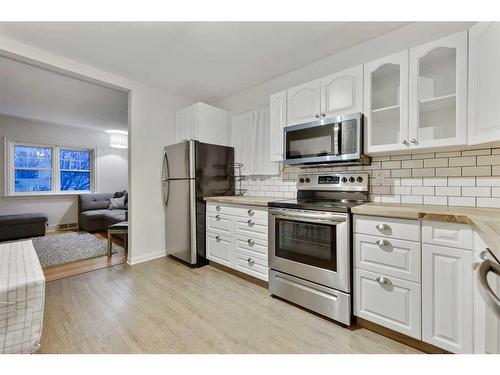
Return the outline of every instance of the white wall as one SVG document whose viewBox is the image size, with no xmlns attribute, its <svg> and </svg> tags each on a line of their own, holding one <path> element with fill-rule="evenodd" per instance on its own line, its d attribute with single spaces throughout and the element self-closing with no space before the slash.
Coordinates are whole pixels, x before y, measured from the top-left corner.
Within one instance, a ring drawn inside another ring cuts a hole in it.
<svg viewBox="0 0 500 375">
<path fill-rule="evenodd" d="M 37 48 L 0 35 L 0 54 L 20 59 L 26 59 L 33 63 L 41 65 L 45 64 L 52 69 L 61 69 L 66 74 L 71 71 L 77 76 L 93 79 L 97 81 L 130 91 L 129 100 L 129 185 L 130 198 L 129 207 L 129 241 L 130 245 L 129 260 L 131 264 L 161 256 L 165 254 L 165 225 L 160 183 L 163 145 L 174 142 L 175 134 L 175 111 L 193 103 L 189 99 L 178 97 L 167 93 L 141 84 L 134 81 L 52 53 Z"/>
<path fill-rule="evenodd" d="M 93 130 L 53 124 L 12 117 L 0 114 L 0 138 L 5 137 L 11 141 L 46 144 L 64 146 L 70 146 L 96 148 L 96 187 L 98 192 L 113 192 L 127 189 L 128 181 L 128 154 L 126 150 L 117 149 L 109 147 L 109 135 L 102 131 Z M 58 224 L 78 223 L 77 196 L 39 197 L 0 197 L 0 214 L 11 214 L 33 212 L 40 212 L 48 215 L 48 225 L 53 228 Z M 0 143 L 0 175 L 3 182 L 5 178 L 4 157 L 4 142 Z M 3 196 L 4 183 L 1 187 Z"/>
<path fill-rule="evenodd" d="M 284 89 L 319 78 L 332 73 L 388 55 L 465 29 L 471 26 L 473 22 L 421 22 L 414 23 L 353 47 L 268 81 L 262 83 L 241 92 L 218 101 L 213 104 L 229 111 L 234 114 L 269 104 L 269 96 Z"/>
</svg>

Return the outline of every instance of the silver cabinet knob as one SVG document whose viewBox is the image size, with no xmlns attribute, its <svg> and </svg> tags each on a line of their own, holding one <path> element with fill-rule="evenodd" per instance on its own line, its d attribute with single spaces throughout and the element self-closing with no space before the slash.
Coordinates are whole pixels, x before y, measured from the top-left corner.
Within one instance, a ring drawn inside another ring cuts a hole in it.
<svg viewBox="0 0 500 375">
<path fill-rule="evenodd" d="M 376 281 L 381 284 L 388 285 L 392 284 L 391 283 L 389 279 L 385 277 L 380 276 L 376 278 Z"/>
<path fill-rule="evenodd" d="M 221 206 L 217 205 L 219 206 L 216 206 L 216 211 L 221 211 Z"/>
<path fill-rule="evenodd" d="M 248 220 L 247 222 L 249 226 L 253 226 L 254 225 L 254 221 L 252 220 Z"/>
<path fill-rule="evenodd" d="M 375 227 L 380 231 L 384 231 L 390 229 L 390 227 L 386 224 L 379 224 Z"/>
<path fill-rule="evenodd" d="M 488 252 L 485 250 L 484 250 L 480 252 L 479 257 L 481 260 L 485 260 L 488 259 Z"/>
<path fill-rule="evenodd" d="M 249 216 L 253 216 L 254 215 L 254 211 L 251 209 L 250 209 L 247 211 Z"/>
<path fill-rule="evenodd" d="M 471 267 L 473 270 L 477 270 L 479 268 L 480 264 L 479 262 L 476 262 L 472 263 Z"/>
<path fill-rule="evenodd" d="M 251 267 L 252 266 L 253 266 L 255 262 L 253 259 L 254 258 L 249 257 L 247 260 L 247 261 Z"/>
<path fill-rule="evenodd" d="M 322 116 L 323 118 L 327 116 L 326 115 L 323 111 L 321 114 L 321 118 Z"/>
<path fill-rule="evenodd" d="M 215 216 L 216 220 L 220 220 L 221 219 L 221 215 L 218 214 Z"/>
<path fill-rule="evenodd" d="M 376 244 L 381 247 L 387 247 L 391 245 L 392 244 L 388 241 L 384 239 L 381 239 L 376 241 Z"/>
<path fill-rule="evenodd" d="M 255 243 L 253 239 L 248 239 L 247 241 L 250 246 L 253 246 L 254 244 Z"/>
<path fill-rule="evenodd" d="M 407 145 L 408 143 L 409 142 L 405 139 L 402 139 L 401 142 L 403 145 Z"/>
<path fill-rule="evenodd" d="M 314 116 L 315 118 L 319 118 L 321 116 L 319 114 L 315 114 Z"/>
<path fill-rule="evenodd" d="M 220 235 L 216 235 L 215 237 L 216 241 L 220 241 L 221 240 L 221 236 Z"/>
<path fill-rule="evenodd" d="M 415 139 L 411 139 L 410 142 L 410 143 L 414 144 L 417 144 L 419 142 Z"/>
</svg>

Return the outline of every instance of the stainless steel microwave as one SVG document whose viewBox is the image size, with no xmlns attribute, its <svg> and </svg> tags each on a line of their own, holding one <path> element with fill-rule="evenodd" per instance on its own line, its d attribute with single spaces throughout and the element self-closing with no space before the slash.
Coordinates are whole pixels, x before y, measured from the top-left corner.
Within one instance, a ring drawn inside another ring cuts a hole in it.
<svg viewBox="0 0 500 375">
<path fill-rule="evenodd" d="M 363 113 L 355 113 L 353 114 L 340 116 L 328 119 L 323 119 L 308 123 L 291 126 L 284 128 L 284 164 L 291 164 L 314 165 L 323 164 L 370 164 L 371 158 L 363 154 L 364 141 L 363 136 Z"/>
</svg>

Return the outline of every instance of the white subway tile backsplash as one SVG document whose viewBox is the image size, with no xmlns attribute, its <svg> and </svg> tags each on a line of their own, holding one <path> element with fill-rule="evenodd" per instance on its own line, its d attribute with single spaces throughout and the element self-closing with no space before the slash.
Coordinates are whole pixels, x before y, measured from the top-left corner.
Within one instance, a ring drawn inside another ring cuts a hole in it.
<svg viewBox="0 0 500 375">
<path fill-rule="evenodd" d="M 247 189 L 247 195 L 263 195 L 286 199 L 296 197 L 296 179 L 299 174 L 348 171 L 353 173 L 362 172 L 369 174 L 370 201 L 393 203 L 408 203 L 461 206 L 500 207 L 500 147 L 492 149 L 486 149 L 403 155 L 379 156 L 373 157 L 371 166 L 347 166 L 302 169 L 297 166 L 285 166 L 280 176 L 258 176 L 246 177 L 242 182 L 242 188 Z"/>
<path fill-rule="evenodd" d="M 491 188 L 489 187 L 462 187 L 462 196 L 477 197 L 490 197 L 491 195 Z"/>
<path fill-rule="evenodd" d="M 475 205 L 475 198 L 471 197 L 448 197 L 448 205 L 453 206 L 463 206 L 474 207 Z"/>
</svg>

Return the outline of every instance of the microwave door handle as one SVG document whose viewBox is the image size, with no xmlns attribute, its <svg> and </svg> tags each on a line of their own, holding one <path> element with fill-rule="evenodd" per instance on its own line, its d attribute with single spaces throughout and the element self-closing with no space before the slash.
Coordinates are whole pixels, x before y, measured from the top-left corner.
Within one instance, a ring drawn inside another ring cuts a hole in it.
<svg viewBox="0 0 500 375">
<path fill-rule="evenodd" d="M 339 155 L 340 153 L 340 125 L 339 123 L 335 123 L 333 129 L 333 134 L 334 139 L 333 142 L 333 152 L 335 155 Z"/>
</svg>

